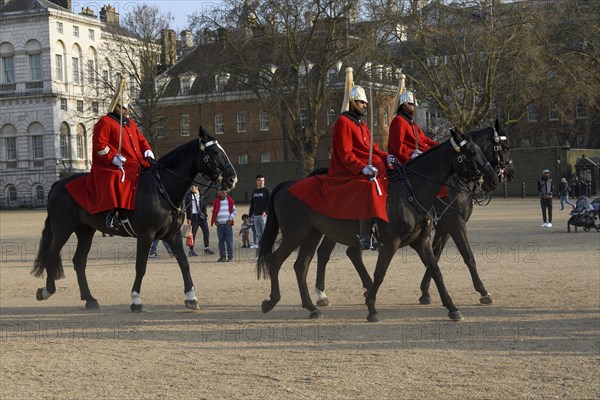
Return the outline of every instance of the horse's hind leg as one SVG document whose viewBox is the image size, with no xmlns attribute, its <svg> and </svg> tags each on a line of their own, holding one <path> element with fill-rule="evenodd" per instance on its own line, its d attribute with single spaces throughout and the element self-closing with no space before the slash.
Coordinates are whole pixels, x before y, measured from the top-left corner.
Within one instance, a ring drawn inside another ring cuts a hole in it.
<svg viewBox="0 0 600 400">
<path fill-rule="evenodd" d="M 64 274 L 60 252 L 73 231 L 64 225 L 60 225 L 52 224 L 51 220 L 47 217 L 40 244 L 32 273 L 36 276 L 41 276 L 44 271 L 47 273 L 45 287 L 38 289 L 36 293 L 36 299 L 41 301 L 47 299 L 56 292 L 55 280 L 63 278 Z"/>
<path fill-rule="evenodd" d="M 96 299 L 92 295 L 89 288 L 86 275 L 86 268 L 88 255 L 92 244 L 95 231 L 96 230 L 88 226 L 80 226 L 75 230 L 78 240 L 78 242 L 76 250 L 72 260 L 74 264 L 74 268 L 76 272 L 80 292 L 81 300 L 86 301 L 86 309 L 99 309 L 100 307 Z"/>
<path fill-rule="evenodd" d="M 263 300 L 261 307 L 262 312 L 266 313 L 272 310 L 280 300 L 281 296 L 279 284 L 279 273 L 281 266 L 297 246 L 297 242 L 293 243 L 288 240 L 284 236 L 279 247 L 278 247 L 276 251 L 269 255 L 267 262 L 269 270 L 269 275 L 271 282 L 271 292 L 268 300 Z"/>
<path fill-rule="evenodd" d="M 326 237 L 324 237 L 317 250 L 317 272 L 315 288 L 317 295 L 317 306 L 329 306 L 330 302 L 324 291 L 325 291 L 325 276 L 327 263 L 329 262 L 331 254 L 335 248 L 336 242 Z"/>
<path fill-rule="evenodd" d="M 362 250 L 358 247 L 348 247 L 346 253 L 349 258 L 352 262 L 361 280 L 363 288 L 365 289 L 365 297 L 373 282 L 363 262 L 362 257 Z"/>
<path fill-rule="evenodd" d="M 300 246 L 297 259 L 294 264 L 294 268 L 296 275 L 303 307 L 311 312 L 310 317 L 312 319 L 321 318 L 322 316 L 321 312 L 316 308 L 311 299 L 306 281 L 306 277 L 309 269 L 309 267 L 317 246 L 322 236 L 320 232 L 313 230 L 310 235 Z"/>
</svg>

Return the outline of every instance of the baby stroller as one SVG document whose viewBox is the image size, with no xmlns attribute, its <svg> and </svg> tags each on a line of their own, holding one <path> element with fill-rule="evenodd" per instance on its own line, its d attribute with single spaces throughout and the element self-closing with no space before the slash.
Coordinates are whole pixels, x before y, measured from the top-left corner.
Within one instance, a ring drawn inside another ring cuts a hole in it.
<svg viewBox="0 0 600 400">
<path fill-rule="evenodd" d="M 571 216 L 567 223 L 567 231 L 570 232 L 570 225 L 575 226 L 575 232 L 577 232 L 577 227 L 583 227 L 584 231 L 588 232 L 591 228 L 595 228 L 600 233 L 600 223 L 598 223 L 598 217 L 600 213 L 600 198 L 594 199 L 591 203 L 589 198 L 585 196 L 580 196 L 577 201 L 575 208 L 570 212 Z"/>
</svg>

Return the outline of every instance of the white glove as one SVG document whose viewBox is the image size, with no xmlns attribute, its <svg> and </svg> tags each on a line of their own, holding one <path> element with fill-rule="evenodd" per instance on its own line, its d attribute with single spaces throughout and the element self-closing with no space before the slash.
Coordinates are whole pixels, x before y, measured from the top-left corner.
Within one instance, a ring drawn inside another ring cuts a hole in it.
<svg viewBox="0 0 600 400">
<path fill-rule="evenodd" d="M 413 159 L 420 155 L 421 153 L 422 155 L 422 151 L 418 150 L 414 150 L 411 156 L 411 159 Z"/>
<path fill-rule="evenodd" d="M 378 171 L 377 168 L 371 165 L 366 165 L 362 170 L 361 172 L 365 175 L 370 176 L 377 176 Z"/>
<path fill-rule="evenodd" d="M 112 162 L 115 166 L 120 167 L 126 162 L 126 158 L 123 156 L 118 154 L 113 158 Z"/>
<path fill-rule="evenodd" d="M 144 153 L 144 158 L 150 158 L 154 159 L 155 157 L 152 151 L 150 150 L 146 150 Z"/>
<path fill-rule="evenodd" d="M 397 160 L 395 156 L 391 155 L 388 155 L 386 158 L 386 163 L 389 164 L 395 164 Z"/>
</svg>

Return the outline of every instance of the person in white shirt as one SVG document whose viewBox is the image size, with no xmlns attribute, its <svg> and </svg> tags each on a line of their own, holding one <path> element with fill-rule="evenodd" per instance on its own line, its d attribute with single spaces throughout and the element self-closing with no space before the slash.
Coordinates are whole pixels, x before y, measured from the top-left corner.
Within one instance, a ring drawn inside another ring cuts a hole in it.
<svg viewBox="0 0 600 400">
<path fill-rule="evenodd" d="M 219 257 L 218 262 L 229 262 L 233 261 L 233 228 L 232 228 L 236 214 L 235 202 L 231 196 L 229 196 L 225 190 L 219 190 L 217 196 L 212 203 L 212 211 L 211 226 L 216 223 L 217 227 L 217 231 L 219 252 Z M 227 256 L 226 253 L 226 247 L 227 249 Z"/>
</svg>

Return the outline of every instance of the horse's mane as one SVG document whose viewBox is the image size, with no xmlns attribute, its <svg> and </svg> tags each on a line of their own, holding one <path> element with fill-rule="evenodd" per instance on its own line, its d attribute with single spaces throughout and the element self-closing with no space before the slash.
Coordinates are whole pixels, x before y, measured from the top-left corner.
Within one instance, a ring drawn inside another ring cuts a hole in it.
<svg viewBox="0 0 600 400">
<path fill-rule="evenodd" d="M 434 158 L 443 146 L 444 147 L 450 141 L 450 137 L 436 146 L 428 150 L 419 156 L 415 158 L 408 161 L 405 165 L 408 167 L 414 167 L 416 163 L 420 163 L 426 158 L 431 157 L 431 159 L 435 159 Z M 438 162 L 432 162 L 422 163 L 423 166 L 427 165 L 422 172 L 427 172 L 434 167 Z"/>
<path fill-rule="evenodd" d="M 165 155 L 159 158 L 158 162 L 161 166 L 168 167 L 172 167 L 187 158 L 196 155 L 198 151 L 198 138 L 194 138 L 194 139 L 177 147 L 169 152 Z"/>
</svg>

